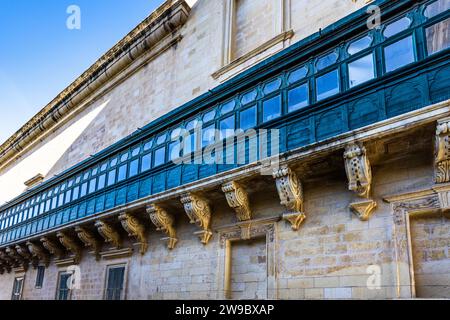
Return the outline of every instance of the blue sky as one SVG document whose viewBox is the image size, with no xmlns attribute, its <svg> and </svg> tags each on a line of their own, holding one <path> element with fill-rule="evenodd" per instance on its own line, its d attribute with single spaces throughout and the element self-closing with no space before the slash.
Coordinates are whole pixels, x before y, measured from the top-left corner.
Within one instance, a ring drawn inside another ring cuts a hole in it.
<svg viewBox="0 0 450 320">
<path fill-rule="evenodd" d="M 0 39 L 1 43 L 0 58 L 0 144 L 4 141 L 58 94 L 103 54 L 162 3 L 162 0 L 5 0 L 0 0 Z M 66 22 L 70 15 L 65 12 L 70 5 L 77 5 L 81 10 L 81 30 L 69 30 L 66 26 Z"/>
</svg>

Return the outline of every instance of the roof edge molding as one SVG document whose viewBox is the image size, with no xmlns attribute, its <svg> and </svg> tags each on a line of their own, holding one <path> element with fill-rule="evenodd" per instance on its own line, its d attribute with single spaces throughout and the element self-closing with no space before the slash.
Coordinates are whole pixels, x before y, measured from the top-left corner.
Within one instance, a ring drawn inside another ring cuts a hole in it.
<svg viewBox="0 0 450 320">
<path fill-rule="evenodd" d="M 42 134 L 47 132 L 68 115 L 83 101 L 98 89 L 112 79 L 167 36 L 180 28 L 188 19 L 191 9 L 185 0 L 167 0 L 127 35 L 115 45 L 54 99 L 0 146 L 0 168 L 16 156 Z"/>
</svg>

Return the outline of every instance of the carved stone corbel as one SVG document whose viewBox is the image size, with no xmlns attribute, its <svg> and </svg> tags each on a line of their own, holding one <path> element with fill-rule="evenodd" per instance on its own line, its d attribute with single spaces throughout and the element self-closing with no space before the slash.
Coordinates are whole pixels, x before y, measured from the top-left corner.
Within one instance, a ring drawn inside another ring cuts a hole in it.
<svg viewBox="0 0 450 320">
<path fill-rule="evenodd" d="M 26 261 L 31 263 L 34 268 L 37 268 L 38 262 L 38 260 L 32 257 L 32 256 L 27 248 L 27 247 L 20 245 L 16 245 L 15 248 L 16 252 Z"/>
<path fill-rule="evenodd" d="M 119 249 L 122 247 L 122 240 L 120 235 L 118 231 L 110 224 L 100 220 L 95 223 L 95 225 L 97 228 L 100 235 L 102 236 L 106 243 L 111 243 L 114 248 Z"/>
<path fill-rule="evenodd" d="M 101 241 L 98 239 L 94 233 L 83 227 L 78 226 L 74 228 L 76 233 L 77 233 L 78 237 L 84 245 L 85 247 L 90 248 L 95 256 L 97 261 L 100 259 L 100 253 L 102 245 Z"/>
<path fill-rule="evenodd" d="M 40 261 L 47 267 L 49 266 L 50 257 L 49 256 L 45 251 L 45 249 L 38 244 L 30 242 L 27 242 L 26 244 L 30 253 L 35 260 Z M 33 266 L 37 267 L 37 264 L 33 262 Z"/>
<path fill-rule="evenodd" d="M 27 271 L 29 263 L 29 261 L 25 259 L 17 252 L 15 248 L 11 247 L 7 247 L 5 250 L 6 254 L 11 258 L 13 262 L 12 265 L 16 268 L 20 270 Z"/>
<path fill-rule="evenodd" d="M 303 192 L 302 185 L 295 172 L 294 172 L 288 167 L 286 166 L 273 171 L 273 176 L 276 181 L 277 190 L 281 201 L 281 205 L 285 206 L 288 211 L 283 215 L 283 219 L 287 221 L 291 224 L 293 230 L 295 231 L 299 230 L 301 223 L 305 220 L 306 216 L 303 209 Z"/>
<path fill-rule="evenodd" d="M 10 268 L 13 265 L 14 261 L 4 250 L 0 250 L 0 260 L 2 260 L 4 265 L 6 266 L 7 264 Z"/>
<path fill-rule="evenodd" d="M 222 190 L 225 194 L 229 206 L 235 210 L 238 221 L 246 221 L 252 219 L 252 214 L 249 202 L 248 195 L 244 188 L 238 183 L 234 181 L 230 182 L 222 185 Z"/>
<path fill-rule="evenodd" d="M 119 215 L 119 220 L 123 227 L 130 237 L 135 237 L 138 241 L 140 247 L 140 251 L 141 255 L 144 255 L 148 248 L 148 244 L 146 230 L 145 225 L 135 216 L 129 213 L 125 212 Z"/>
<path fill-rule="evenodd" d="M 47 237 L 42 237 L 40 240 L 44 248 L 48 250 L 48 252 L 56 257 L 56 259 L 62 259 L 64 255 L 64 252 L 56 242 L 52 240 Z"/>
<path fill-rule="evenodd" d="M 438 184 L 442 183 L 446 183 L 450 182 L 450 118 L 445 118 L 447 119 L 440 120 L 437 125 L 435 143 L 436 143 L 435 152 L 435 180 Z"/>
<path fill-rule="evenodd" d="M 174 220 L 173 216 L 167 213 L 167 211 L 157 205 L 153 204 L 147 207 L 147 212 L 152 222 L 156 227 L 158 231 L 162 231 L 168 234 L 168 238 L 163 238 L 164 241 L 168 241 L 168 248 L 173 249 L 178 241 L 176 235 L 176 231 L 173 225 L 174 224 Z"/>
<path fill-rule="evenodd" d="M 350 209 L 363 221 L 367 221 L 378 204 L 370 198 L 372 178 L 371 166 L 367 156 L 365 147 L 356 143 L 352 143 L 346 147 L 344 154 L 346 172 L 349 183 L 349 190 L 355 192 L 358 196 L 367 200 L 357 202 L 350 204 Z"/>
<path fill-rule="evenodd" d="M 212 235 L 210 228 L 211 216 L 211 210 L 209 205 L 207 201 L 202 197 L 192 193 L 188 193 L 181 196 L 180 200 L 184 207 L 185 211 L 189 218 L 191 224 L 197 224 L 202 230 L 194 233 L 198 235 L 201 241 L 205 246 L 209 241 Z"/>
<path fill-rule="evenodd" d="M 66 250 L 72 253 L 74 257 L 74 263 L 77 264 L 80 262 L 82 253 L 82 248 L 77 242 L 77 241 L 66 233 L 62 232 L 57 232 L 57 237 L 62 245 L 66 248 Z"/>
</svg>

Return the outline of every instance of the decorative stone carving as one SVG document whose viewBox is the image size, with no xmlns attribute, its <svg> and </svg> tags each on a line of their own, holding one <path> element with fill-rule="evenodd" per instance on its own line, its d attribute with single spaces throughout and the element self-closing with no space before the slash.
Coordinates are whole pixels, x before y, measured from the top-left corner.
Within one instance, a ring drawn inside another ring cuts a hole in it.
<svg viewBox="0 0 450 320">
<path fill-rule="evenodd" d="M 125 212 L 119 216 L 119 220 L 123 227 L 130 237 L 136 237 L 139 242 L 140 252 L 143 256 L 147 250 L 148 246 L 146 231 L 145 225 L 136 217 L 134 215 Z"/>
<path fill-rule="evenodd" d="M 205 245 L 208 243 L 212 235 L 210 228 L 211 214 L 211 210 L 209 205 L 207 201 L 202 197 L 192 193 L 189 193 L 182 195 L 180 200 L 184 207 L 186 213 L 190 219 L 190 224 L 196 224 L 203 230 L 194 233 L 200 237 L 201 242 Z"/>
<path fill-rule="evenodd" d="M 18 255 L 19 255 L 24 259 L 30 261 L 32 260 L 32 256 L 31 255 L 26 247 L 20 245 L 16 245 L 15 248 L 16 251 Z"/>
<path fill-rule="evenodd" d="M 0 251 L 0 260 L 4 262 L 2 263 L 5 265 L 12 266 L 14 262 L 12 258 L 7 254 L 6 253 L 5 251 L 1 250 Z"/>
<path fill-rule="evenodd" d="M 345 168 L 349 182 L 349 190 L 356 192 L 360 197 L 365 198 L 369 198 L 371 187 L 372 177 L 370 164 L 368 158 L 366 154 L 366 150 L 363 146 L 353 143 L 348 145 L 346 149 L 344 154 L 345 164 Z"/>
<path fill-rule="evenodd" d="M 73 254 L 74 258 L 74 263 L 77 264 L 79 263 L 81 259 L 82 249 L 81 247 L 74 238 L 70 237 L 67 233 L 61 232 L 57 232 L 57 237 L 62 245 L 70 252 Z"/>
<path fill-rule="evenodd" d="M 114 248 L 119 249 L 122 247 L 122 240 L 120 235 L 118 231 L 110 224 L 100 220 L 95 223 L 95 225 L 97 228 L 99 233 L 104 239 L 106 243 L 111 243 Z"/>
<path fill-rule="evenodd" d="M 17 252 L 15 248 L 11 247 L 7 247 L 5 250 L 6 254 L 12 259 L 12 266 L 15 267 L 15 270 L 20 271 L 26 272 L 28 268 L 29 262 L 29 261 L 25 259 Z"/>
<path fill-rule="evenodd" d="M 276 181 L 276 185 L 281 202 L 281 204 L 287 208 L 288 212 L 283 215 L 283 219 L 289 222 L 295 231 L 299 230 L 301 224 L 306 217 L 303 211 L 303 192 L 302 185 L 295 172 L 286 166 L 273 171 L 273 176 Z"/>
<path fill-rule="evenodd" d="M 49 266 L 49 262 L 50 258 L 48 254 L 44 251 L 46 250 L 38 244 L 30 242 L 27 242 L 26 244 L 30 253 L 31 253 L 32 257 L 39 261 L 40 261 L 47 267 Z"/>
<path fill-rule="evenodd" d="M 237 217 L 239 221 L 246 221 L 252 219 L 252 215 L 250 207 L 247 193 L 243 187 L 238 183 L 233 181 L 222 185 L 222 190 L 225 194 L 228 203 L 230 207 L 234 209 Z"/>
<path fill-rule="evenodd" d="M 355 202 L 350 204 L 350 209 L 363 221 L 367 221 L 378 204 L 370 198 L 372 178 L 371 168 L 369 160 L 367 156 L 365 147 L 357 143 L 353 143 L 348 145 L 344 153 L 345 164 L 345 168 L 349 184 L 349 190 L 354 191 L 358 196 L 367 200 Z"/>
<path fill-rule="evenodd" d="M 64 255 L 64 252 L 56 242 L 52 240 L 47 237 L 42 237 L 40 240 L 44 248 L 47 249 L 50 254 L 54 255 L 57 259 L 61 259 Z"/>
<path fill-rule="evenodd" d="M 78 237 L 84 245 L 85 247 L 90 248 L 93 252 L 97 260 L 99 260 L 100 256 L 99 257 L 100 250 L 101 252 L 102 245 L 101 241 L 98 239 L 94 233 L 90 231 L 86 228 L 79 226 L 75 228 L 75 232 L 77 233 Z"/>
<path fill-rule="evenodd" d="M 168 248 L 173 249 L 178 241 L 175 228 L 173 226 L 174 222 L 174 218 L 165 210 L 157 205 L 153 204 L 147 207 L 147 212 L 149 215 L 151 220 L 156 227 L 158 231 L 162 231 L 168 234 L 168 238 L 161 239 L 168 241 Z"/>
<path fill-rule="evenodd" d="M 436 139 L 435 162 L 435 179 L 436 183 L 445 183 L 450 182 L 450 118 L 449 118 L 438 121 L 436 133 Z"/>
</svg>

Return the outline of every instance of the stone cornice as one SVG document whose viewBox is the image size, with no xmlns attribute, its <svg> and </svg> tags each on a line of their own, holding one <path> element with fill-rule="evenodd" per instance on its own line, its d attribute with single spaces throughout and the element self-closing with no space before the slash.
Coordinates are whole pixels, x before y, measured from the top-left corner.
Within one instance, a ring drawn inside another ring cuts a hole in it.
<svg viewBox="0 0 450 320">
<path fill-rule="evenodd" d="M 6 164 L 9 160 L 17 155 L 38 137 L 48 131 L 68 116 L 78 107 L 80 103 L 130 65 L 149 49 L 174 31 L 178 29 L 186 22 L 190 12 L 190 6 L 183 0 L 167 0 L 148 17 L 99 59 L 87 70 L 7 140 L 0 147 L 0 166 Z"/>
</svg>

